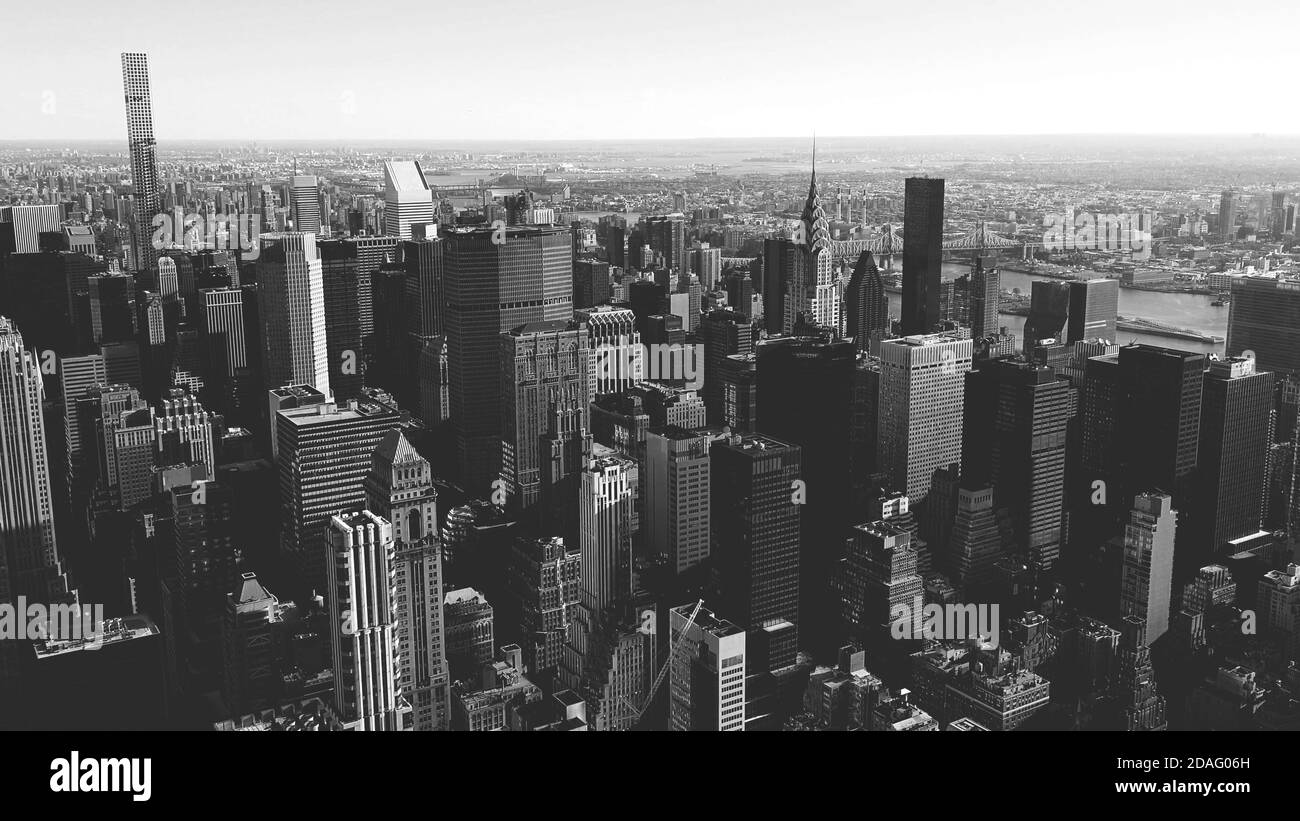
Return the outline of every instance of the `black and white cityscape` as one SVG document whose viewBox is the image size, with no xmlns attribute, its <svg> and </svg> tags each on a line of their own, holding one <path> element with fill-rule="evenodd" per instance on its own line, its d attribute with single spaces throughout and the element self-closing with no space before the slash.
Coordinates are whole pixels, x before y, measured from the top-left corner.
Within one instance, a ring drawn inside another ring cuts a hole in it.
<svg viewBox="0 0 1300 821">
<path fill-rule="evenodd" d="M 1117 110 L 1098 109 L 1099 133 L 999 134 L 1000 113 L 923 137 L 816 135 L 820 107 L 871 105 L 871 79 L 808 99 L 807 120 L 761 124 L 796 136 L 746 136 L 764 111 L 730 108 L 731 137 L 571 138 L 538 113 L 544 135 L 462 139 L 385 129 L 384 71 L 330 91 L 326 121 L 365 112 L 381 136 L 257 138 L 257 124 L 226 113 L 242 99 L 294 94 L 284 77 L 211 104 L 202 123 L 164 110 L 210 63 L 109 47 L 76 53 L 78 71 L 112 79 L 116 136 L 77 132 L 78 93 L 26 91 L 20 104 L 74 120 L 62 139 L 27 138 L 36 116 L 0 126 L 0 728 L 20 730 L 355 731 L 1027 731 L 1300 730 L 1300 135 L 1246 134 L 1132 134 Z M 672 118 L 675 99 L 638 93 L 636 68 L 622 76 L 627 96 L 586 100 L 590 119 Z M 479 81 L 428 54 L 410 56 L 429 93 L 407 103 L 438 112 L 440 86 Z M 583 77 L 547 74 L 544 44 L 531 57 L 500 41 L 510 56 L 579 95 Z M 529 96 L 531 79 L 515 77 L 492 93 Z M 813 59 L 831 81 L 834 52 Z"/>
</svg>

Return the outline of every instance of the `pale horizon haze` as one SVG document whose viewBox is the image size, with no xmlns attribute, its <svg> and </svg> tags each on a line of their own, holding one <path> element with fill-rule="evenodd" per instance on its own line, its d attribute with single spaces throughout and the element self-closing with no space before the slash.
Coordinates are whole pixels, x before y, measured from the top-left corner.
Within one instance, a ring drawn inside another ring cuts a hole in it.
<svg viewBox="0 0 1300 821">
<path fill-rule="evenodd" d="M 110 5 L 73 0 L 7 9 L 0 69 L 8 82 L 0 100 L 0 140 L 125 140 L 120 52 L 149 53 L 157 140 L 609 140 L 747 137 L 1019 134 L 1300 134 L 1300 107 L 1294 104 L 1298 73 L 1287 39 L 1300 30 L 1300 9 L 1280 2 L 1236 4 L 1231 24 L 1214 23 L 1209 1 L 1137 5 L 1109 0 L 1086 3 L 959 2 L 801 4 L 767 0 L 637 3 L 578 0 L 551 5 L 513 0 L 463 7 L 396 0 L 384 4 L 328 2 L 280 6 L 242 0 L 198 5 L 132 2 Z"/>
</svg>

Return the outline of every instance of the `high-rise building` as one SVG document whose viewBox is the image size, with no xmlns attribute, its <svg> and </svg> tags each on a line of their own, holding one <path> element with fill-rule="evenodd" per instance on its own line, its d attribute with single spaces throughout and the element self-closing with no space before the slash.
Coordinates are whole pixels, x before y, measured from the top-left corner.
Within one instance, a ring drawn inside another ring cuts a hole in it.
<svg viewBox="0 0 1300 821">
<path fill-rule="evenodd" d="M 625 457 L 606 452 L 594 457 L 581 472 L 579 494 L 581 589 L 581 603 L 591 613 L 600 614 L 613 603 L 627 600 L 632 593 L 633 537 L 638 528 L 637 500 L 639 477 L 636 463 Z"/>
<path fill-rule="evenodd" d="M 1117 339 L 1117 317 L 1119 298 L 1119 281 L 1114 279 L 1092 279 L 1067 283 L 1069 297 L 1066 342 L 1070 344 L 1086 340 L 1103 339 L 1114 343 Z"/>
<path fill-rule="evenodd" d="M 676 573 L 682 573 L 710 555 L 710 435 L 673 426 L 649 430 L 646 435 L 646 480 L 643 488 L 645 515 L 644 530 L 650 551 L 665 558 Z"/>
<path fill-rule="evenodd" d="M 56 203 L 48 205 L 22 205 L 6 206 L 3 210 L 4 221 L 9 223 L 13 232 L 13 253 L 24 254 L 33 254 L 41 251 L 39 235 L 44 232 L 61 232 L 62 207 Z"/>
<path fill-rule="evenodd" d="M 451 422 L 454 426 L 462 485 L 478 493 L 486 493 L 500 472 L 501 410 L 501 333 L 531 322 L 567 320 L 572 317 L 572 258 L 569 232 L 562 228 L 519 226 L 508 229 L 501 243 L 493 241 L 494 231 L 489 228 L 459 229 L 444 237 L 444 265 Z"/>
<path fill-rule="evenodd" d="M 399 429 L 389 430 L 374 451 L 371 470 L 365 481 L 367 508 L 392 524 L 395 551 L 391 562 L 395 575 L 396 642 L 399 649 L 398 679 L 402 694 L 410 706 L 413 730 L 420 731 L 444 730 L 449 728 L 449 678 L 444 637 L 443 580 L 435 493 L 431 464 L 419 454 Z"/>
<path fill-rule="evenodd" d="M 1234 357 L 1246 356 L 1249 350 L 1257 360 L 1257 369 L 1282 374 L 1300 374 L 1300 280 L 1260 276 L 1247 276 L 1233 278 L 1226 346 L 1226 355 Z"/>
<path fill-rule="evenodd" d="M 786 293 L 795 277 L 795 268 L 798 263 L 802 247 L 789 238 L 771 238 L 764 241 L 762 289 L 764 305 L 764 321 L 767 331 L 774 334 L 786 331 L 787 302 L 792 300 Z"/>
<path fill-rule="evenodd" d="M 326 352 L 330 388 L 337 399 L 342 402 L 360 395 L 364 377 L 364 362 L 359 318 L 357 311 L 358 298 L 356 245 L 340 240 L 316 240 L 317 255 L 320 261 L 326 341 Z"/>
<path fill-rule="evenodd" d="M 576 320 L 585 325 L 589 338 L 589 359 L 590 381 L 593 397 L 613 393 L 621 393 L 644 378 L 644 351 L 635 313 L 629 309 L 602 306 L 592 309 L 576 310 L 574 314 Z"/>
<path fill-rule="evenodd" d="M 219 289 L 205 289 L 200 292 L 203 306 L 201 330 L 209 351 L 209 361 L 223 365 L 227 376 L 233 377 L 239 370 L 249 367 L 249 353 L 245 322 L 244 291 L 238 288 L 223 288 Z"/>
<path fill-rule="evenodd" d="M 223 696 L 227 712 L 239 716 L 277 704 L 283 691 L 283 675 L 288 672 L 286 661 L 290 658 L 291 624 L 296 608 L 292 602 L 283 603 L 260 583 L 255 573 L 247 572 L 242 574 L 234 592 L 227 593 L 222 625 Z"/>
<path fill-rule="evenodd" d="M 940 554 L 944 559 L 940 568 L 948 573 L 953 581 L 969 589 L 987 585 L 996 578 L 996 563 L 1003 554 L 1000 532 L 994 508 L 994 490 L 990 487 L 971 488 L 959 487 L 957 491 L 956 515 L 951 528 L 950 542 Z"/>
<path fill-rule="evenodd" d="M 969 276 L 967 313 L 973 339 L 982 339 L 998 333 L 1000 328 L 1000 273 L 992 259 L 979 255 Z"/>
<path fill-rule="evenodd" d="M 1272 428 L 1274 381 L 1272 373 L 1255 371 L 1256 359 L 1213 360 L 1204 378 L 1197 464 L 1197 502 L 1186 511 L 1188 536 L 1180 544 L 1180 567 L 1186 567 L 1195 560 L 1197 568 L 1212 562 L 1213 555 L 1231 541 L 1256 534 L 1262 529 Z"/>
<path fill-rule="evenodd" d="M 901 330 L 904 335 L 928 334 L 936 330 L 940 319 L 939 296 L 941 281 L 942 247 L 944 220 L 944 180 L 939 178 L 913 178 L 905 180 L 903 267 L 903 284 Z"/>
<path fill-rule="evenodd" d="M 309 384 L 327 396 L 331 396 L 325 313 L 325 298 L 322 263 L 318 256 L 315 234 L 294 232 L 263 235 L 263 243 L 257 263 L 259 314 L 263 344 L 262 364 L 265 388 L 272 389 L 291 384 Z"/>
<path fill-rule="evenodd" d="M 712 535 L 712 554 L 720 575 L 721 607 L 734 616 L 734 620 L 752 635 L 778 626 L 766 650 L 768 670 L 778 670 L 795 663 L 799 648 L 801 563 L 806 560 L 801 554 L 801 505 L 797 485 L 801 476 L 801 451 L 800 447 L 762 435 L 734 435 L 714 441 L 707 454 L 711 475 L 704 480 L 710 494 L 709 507 Z M 828 543 L 817 546 L 829 553 Z"/>
<path fill-rule="evenodd" d="M 87 277 L 89 298 L 92 339 L 95 344 L 129 341 L 135 337 L 137 326 L 137 317 L 135 301 L 135 280 L 132 275 L 121 273 L 108 273 Z"/>
<path fill-rule="evenodd" d="M 588 332 L 582 325 L 572 320 L 553 320 L 520 325 L 500 335 L 500 387 L 502 407 L 501 475 L 506 480 L 511 501 L 522 509 L 529 509 L 540 500 L 544 473 L 549 466 L 549 453 L 543 456 L 543 437 L 562 432 L 565 427 L 562 420 L 572 416 L 576 431 L 586 431 L 588 410 L 592 397 L 590 383 Z"/>
<path fill-rule="evenodd" d="M 739 433 L 755 432 L 757 424 L 757 356 L 751 353 L 727 356 L 721 362 L 718 371 L 718 379 L 721 384 L 722 406 L 720 423 Z"/>
<path fill-rule="evenodd" d="M 610 262 L 590 259 L 579 259 L 574 264 L 574 308 L 589 308 L 607 303 L 611 299 Z"/>
<path fill-rule="evenodd" d="M 523 640 L 522 655 L 529 677 L 538 682 L 553 679 L 563 660 L 567 648 L 573 641 L 583 582 L 581 565 L 582 555 L 578 547 L 566 545 L 563 539 L 558 537 L 538 539 L 519 537 L 514 542 L 509 571 L 509 586 L 519 613 Z"/>
<path fill-rule="evenodd" d="M 322 234 L 322 216 L 320 206 L 320 191 L 318 178 L 313 175 L 296 175 L 291 177 L 289 184 L 289 194 L 293 232 L 318 236 Z"/>
<path fill-rule="evenodd" d="M 931 334 L 884 341 L 879 349 L 881 362 L 877 454 L 879 469 L 887 475 L 894 489 L 902 491 L 917 505 L 928 495 L 934 471 L 960 460 L 964 401 L 963 381 L 972 364 L 973 342 L 948 335 Z"/>
<path fill-rule="evenodd" d="M 384 206 L 384 233 L 402 240 L 411 240 L 413 226 L 421 224 L 427 226 L 435 224 L 433 193 L 418 161 L 402 160 L 384 162 L 385 191 Z"/>
<path fill-rule="evenodd" d="M 887 335 L 890 330 L 888 299 L 884 283 L 872 251 L 863 251 L 858 260 L 844 292 L 845 322 L 845 334 L 853 339 L 858 351 L 868 351 L 873 334 Z"/>
<path fill-rule="evenodd" d="M 702 317 L 697 333 L 703 341 L 704 351 L 702 397 L 705 403 L 708 420 L 713 424 L 721 424 L 723 419 L 723 399 L 724 387 L 721 375 L 726 357 L 734 355 L 745 355 L 753 352 L 753 333 L 747 316 L 737 311 L 725 310 L 713 310 Z"/>
<path fill-rule="evenodd" d="M 1222 242 L 1231 242 L 1236 236 L 1236 222 L 1239 193 L 1229 189 L 1221 192 L 1219 215 L 1219 237 Z"/>
<path fill-rule="evenodd" d="M 686 222 L 683 216 L 678 214 L 647 217 L 644 222 L 649 246 L 656 255 L 662 255 L 665 267 L 674 272 L 680 273 L 686 270 Z"/>
<path fill-rule="evenodd" d="M 1065 490 L 1067 428 L 1073 413 L 1072 389 L 1067 381 L 1060 379 L 1050 367 L 1009 360 L 994 360 L 965 375 L 965 408 L 962 441 L 962 478 L 972 487 L 992 487 L 997 506 L 1010 512 L 1016 538 L 1014 548 L 1042 570 L 1051 570 L 1059 558 L 1062 539 Z"/>
<path fill-rule="evenodd" d="M 1042 343 L 1052 340 L 1060 344 L 1065 344 L 1066 327 L 1070 317 L 1071 293 L 1067 282 L 1035 280 L 1031 287 L 1030 310 L 1025 322 L 1023 349 L 1026 357 L 1032 358 L 1037 347 Z"/>
<path fill-rule="evenodd" d="M 365 503 L 364 479 L 372 466 L 372 453 L 388 431 L 398 426 L 402 417 L 395 409 L 374 398 L 364 396 L 343 406 L 328 403 L 289 408 L 274 413 L 280 479 L 281 551 L 296 571 L 296 580 L 301 587 L 293 595 L 302 597 L 314 591 L 326 592 L 322 544 L 325 528 L 334 513 L 359 510 Z"/>
<path fill-rule="evenodd" d="M 1120 347 L 1118 362 L 1119 393 L 1116 414 L 1117 451 L 1124 498 L 1146 490 L 1159 489 L 1177 495 L 1184 490 L 1182 483 L 1196 469 L 1206 354 L 1136 344 Z M 1148 620 L 1148 633 L 1153 642 L 1158 634 L 1155 623 Z"/>
<path fill-rule="evenodd" d="M 1178 515 L 1168 494 L 1143 493 L 1136 496 L 1130 519 L 1125 532 L 1120 597 L 1122 616 L 1139 616 L 1147 622 L 1147 643 L 1155 641 L 1167 631 L 1169 625 L 1174 559 L 1175 536 Z"/>
<path fill-rule="evenodd" d="M 669 612 L 670 647 L 678 648 L 669 661 L 669 727 L 676 731 L 744 731 L 746 719 L 746 631 L 701 606 L 692 623 L 689 619 L 696 605 L 682 605 Z"/>
<path fill-rule="evenodd" d="M 156 156 L 147 55 L 142 53 L 122 53 L 123 80 L 134 203 L 133 242 L 137 271 L 154 271 L 158 252 L 152 244 L 153 218 L 162 211 L 156 171 Z"/>
<path fill-rule="evenodd" d="M 828 606 L 831 572 L 840 552 L 834 547 L 843 544 L 843 529 L 852 523 L 850 442 L 856 351 L 852 343 L 827 337 L 791 337 L 766 340 L 757 347 L 757 376 L 758 432 L 801 448 L 800 481 L 801 503 L 807 503 L 801 522 L 803 552 L 800 558 L 801 630 L 806 637 L 829 642 L 833 639 L 826 628 L 835 614 Z M 813 650 L 827 654 L 837 649 L 829 643 Z"/>
<path fill-rule="evenodd" d="M 332 631 L 335 708 L 348 730 L 388 731 L 405 729 L 405 704 L 399 684 L 399 656 L 395 601 L 394 548 L 392 524 L 369 511 L 330 516 L 326 544 L 319 549 L 328 553 L 329 609 Z"/>
<path fill-rule="evenodd" d="M 25 349 L 20 331 L 10 319 L 0 315 L 0 475 L 4 492 L 0 493 L 0 602 L 11 602 L 18 596 L 29 596 L 38 601 L 62 601 L 68 593 L 56 539 L 51 475 L 42 402 L 44 394 L 40 363 L 33 353 Z M 7 666 L 4 656 L 0 656 L 0 678 Z"/>
<path fill-rule="evenodd" d="M 457 681 L 478 675 L 483 665 L 492 662 L 495 650 L 494 623 L 494 610 L 483 594 L 472 588 L 463 588 L 446 593 L 443 606 L 446 645 L 446 653 L 451 680 Z"/>
<path fill-rule="evenodd" d="M 923 582 L 917 571 L 917 554 L 908 531 L 889 522 L 882 520 L 855 526 L 850 535 L 846 560 L 844 564 L 840 605 L 843 622 L 852 634 L 868 643 L 876 643 L 888 638 L 892 621 L 902 612 L 912 613 L 914 619 L 913 629 L 920 625 L 920 615 L 912 612 L 917 599 L 922 596 Z"/>
</svg>

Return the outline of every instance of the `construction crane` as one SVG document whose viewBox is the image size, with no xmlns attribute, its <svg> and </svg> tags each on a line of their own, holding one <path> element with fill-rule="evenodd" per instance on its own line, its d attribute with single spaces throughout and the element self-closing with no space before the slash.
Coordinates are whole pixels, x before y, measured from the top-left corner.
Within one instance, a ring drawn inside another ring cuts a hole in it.
<svg viewBox="0 0 1300 821">
<path fill-rule="evenodd" d="M 671 634 L 670 638 L 670 646 L 664 663 L 656 677 L 643 702 L 639 709 L 625 698 L 620 699 L 633 715 L 633 725 L 639 724 L 653 702 L 658 689 L 662 684 L 670 669 L 677 652 L 686 642 L 686 634 L 693 624 L 704 604 L 702 597 L 697 602 L 684 625 L 681 632 L 682 636 L 676 645 L 671 645 Z"/>
</svg>

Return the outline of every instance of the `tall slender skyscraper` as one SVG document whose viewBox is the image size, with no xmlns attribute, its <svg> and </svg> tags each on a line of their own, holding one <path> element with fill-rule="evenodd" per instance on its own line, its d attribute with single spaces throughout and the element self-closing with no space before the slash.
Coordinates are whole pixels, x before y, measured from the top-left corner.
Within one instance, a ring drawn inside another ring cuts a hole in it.
<svg viewBox="0 0 1300 821">
<path fill-rule="evenodd" d="M 710 435 L 673 426 L 649 430 L 646 435 L 646 478 L 644 489 L 646 515 L 644 525 L 647 542 L 652 553 L 665 557 L 673 571 L 680 574 L 710 556 Z"/>
<path fill-rule="evenodd" d="M 944 216 L 944 180 L 940 178 L 913 178 L 905 182 L 902 316 L 900 324 L 904 335 L 925 334 L 935 330 L 940 319 L 939 302 L 941 275 Z"/>
<path fill-rule="evenodd" d="M 1115 418 L 1123 497 L 1157 488 L 1180 498 L 1182 482 L 1196 469 L 1206 354 L 1139 344 L 1121 347 L 1119 354 L 1119 391 Z M 1158 635 L 1154 625 L 1148 620 L 1149 636 Z"/>
<path fill-rule="evenodd" d="M 262 248 L 257 262 L 259 314 L 263 344 L 263 367 L 265 386 L 269 390 L 290 384 L 309 384 L 327 396 L 331 395 L 329 378 L 323 268 L 317 252 L 316 237 L 312 233 L 293 232 L 264 235 Z"/>
<path fill-rule="evenodd" d="M 443 576 L 432 468 L 398 429 L 388 431 L 374 452 L 371 471 L 365 482 L 368 509 L 392 523 L 395 548 L 392 567 L 395 572 L 396 637 L 399 650 L 398 678 L 402 693 L 412 710 L 412 725 L 417 732 L 449 729 L 449 686 L 443 615 Z"/>
<path fill-rule="evenodd" d="M 1229 189 L 1222 192 L 1220 201 L 1219 222 L 1219 230 L 1220 240 L 1224 242 L 1231 242 L 1236 237 L 1236 219 L 1239 194 L 1233 190 Z"/>
<path fill-rule="evenodd" d="M 968 317 L 973 339 L 981 339 L 999 332 L 1000 288 L 1000 272 L 991 259 L 979 255 L 976 259 L 970 275 L 968 290 Z"/>
<path fill-rule="evenodd" d="M 0 586 L 0 602 L 6 603 L 23 594 L 40 601 L 61 601 L 68 592 L 56 541 L 51 476 L 42 404 L 43 387 L 40 363 L 31 352 L 24 349 L 22 335 L 10 319 L 0 315 L 0 480 Z M 0 657 L 0 677 L 5 665 Z"/>
<path fill-rule="evenodd" d="M 857 351 L 868 351 L 872 333 L 888 334 L 889 329 L 888 302 L 883 280 L 873 254 L 868 250 L 861 254 L 845 289 L 844 298 L 846 335 L 853 338 Z"/>
<path fill-rule="evenodd" d="M 384 162 L 385 189 L 384 230 L 386 234 L 404 240 L 412 240 L 412 227 L 417 224 L 430 225 L 435 223 L 433 193 L 418 161 L 404 160 L 394 160 Z"/>
<path fill-rule="evenodd" d="M 156 268 L 157 250 L 152 247 L 153 217 L 161 212 L 161 201 L 157 182 L 156 157 L 147 54 L 142 53 L 122 53 L 123 79 L 134 202 L 134 224 L 133 240 L 137 270 L 151 272 Z"/>
<path fill-rule="evenodd" d="M 335 708 L 349 730 L 387 731 L 404 729 L 404 702 L 398 682 L 398 650 L 395 600 L 394 547 L 392 524 L 369 511 L 331 516 L 328 526 L 327 550 L 328 554 L 329 606 L 332 632 Z"/>
</svg>

